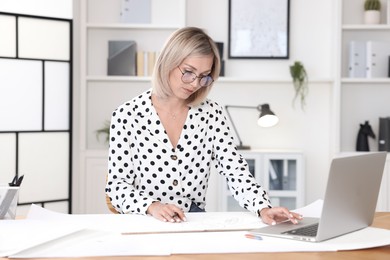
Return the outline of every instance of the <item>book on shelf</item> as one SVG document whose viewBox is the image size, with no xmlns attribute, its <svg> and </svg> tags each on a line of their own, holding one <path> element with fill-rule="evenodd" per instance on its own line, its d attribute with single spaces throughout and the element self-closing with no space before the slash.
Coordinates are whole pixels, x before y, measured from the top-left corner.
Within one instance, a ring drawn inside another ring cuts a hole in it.
<svg viewBox="0 0 390 260">
<path fill-rule="evenodd" d="M 137 70 L 136 75 L 139 76 L 145 76 L 144 67 L 144 51 L 137 51 Z"/>
<path fill-rule="evenodd" d="M 380 41 L 367 41 L 366 48 L 366 61 L 367 65 L 366 72 L 366 78 L 383 78 L 388 77 L 389 64 L 390 48 L 390 42 Z"/>
<path fill-rule="evenodd" d="M 380 117 L 379 120 L 379 129 L 378 146 L 378 150 L 381 151 L 389 151 L 390 153 L 390 117 Z"/>
<path fill-rule="evenodd" d="M 137 51 L 137 76 L 150 76 L 152 75 L 155 63 L 158 56 L 158 52 L 152 51 Z"/>
<path fill-rule="evenodd" d="M 150 76 L 151 76 L 153 72 L 154 66 L 156 59 L 156 53 L 154 52 L 148 52 L 148 71 L 147 75 Z"/>
<path fill-rule="evenodd" d="M 349 46 L 349 59 L 348 70 L 348 74 L 350 78 L 365 78 L 366 76 L 366 42 L 362 41 L 350 41 Z"/>
</svg>

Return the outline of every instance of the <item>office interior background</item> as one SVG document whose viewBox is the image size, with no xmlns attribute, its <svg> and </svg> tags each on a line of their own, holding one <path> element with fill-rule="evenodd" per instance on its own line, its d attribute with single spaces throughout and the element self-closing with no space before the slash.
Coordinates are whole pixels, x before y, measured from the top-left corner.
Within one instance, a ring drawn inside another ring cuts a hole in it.
<svg viewBox="0 0 390 260">
<path fill-rule="evenodd" d="M 28 18 L 37 18 L 39 28 L 54 28 L 52 37 L 59 41 L 68 56 L 53 57 L 43 51 L 34 56 L 34 50 L 29 49 L 30 54 L 23 54 L 23 38 L 19 37 L 11 43 L 0 39 L 0 46 L 18 46 L 5 53 L 0 51 L 0 66 L 7 68 L 9 62 L 22 62 L 35 61 L 43 64 L 43 76 L 31 77 L 46 86 L 60 84 L 64 99 L 55 94 L 56 104 L 63 104 L 56 115 L 64 117 L 65 127 L 48 127 L 43 123 L 32 129 L 10 122 L 15 128 L 9 129 L 4 125 L 0 129 L 0 183 L 8 183 L 16 171 L 25 174 L 25 181 L 20 190 L 20 212 L 27 212 L 29 202 L 37 202 L 48 208 L 61 212 L 84 213 L 108 213 L 105 199 L 104 188 L 107 166 L 108 146 L 103 136 L 97 136 L 96 131 L 104 126 L 114 108 L 150 87 L 150 76 L 107 76 L 107 60 L 109 56 L 108 41 L 136 41 L 138 51 L 157 52 L 171 33 L 178 28 L 185 26 L 203 27 L 215 41 L 223 43 L 224 76 L 215 83 L 209 97 L 222 105 L 251 106 L 268 103 L 279 118 L 279 124 L 271 128 L 260 128 L 256 123 L 259 111 L 232 109 L 231 114 L 238 133 L 244 144 L 251 146 L 251 150 L 242 151 L 246 158 L 253 161 L 259 180 L 269 182 L 272 178 L 267 167 L 269 160 L 293 161 L 296 168 L 293 192 L 275 194 L 275 200 L 283 205 L 283 196 L 291 196 L 300 202 L 286 205 L 303 206 L 323 197 L 331 159 L 341 154 L 355 153 L 356 140 L 360 125 L 369 120 L 377 139 L 369 138 L 370 151 L 378 151 L 379 118 L 390 116 L 388 100 L 390 96 L 389 80 L 387 76 L 376 78 L 349 78 L 348 73 L 348 43 L 354 40 L 373 40 L 390 41 L 388 34 L 390 26 L 387 22 L 387 1 L 382 0 L 381 25 L 363 26 L 364 0 L 323 1 L 317 0 L 307 1 L 301 0 L 277 1 L 281 3 L 289 2 L 289 57 L 285 59 L 236 59 L 228 57 L 229 39 L 229 0 L 150 0 L 151 19 L 145 23 L 127 23 L 121 20 L 122 0 L 33 0 L 3 0 L 0 4 L 0 31 L 12 38 L 16 28 L 28 30 L 29 26 L 14 22 Z M 292 102 L 295 94 L 289 68 L 296 61 L 303 62 L 307 72 L 309 89 L 304 109 L 297 103 Z M 209 189 L 209 211 L 226 210 L 226 191 L 222 179 L 213 176 Z M 390 208 L 390 170 L 387 162 L 377 209 L 387 212 Z M 55 66 L 53 76 L 49 78 L 51 63 L 63 65 L 66 61 L 68 67 L 62 69 Z M 0 76 L 0 95 L 6 98 L 8 91 Z M 13 71 L 14 78 L 24 76 L 26 68 L 21 67 Z M 51 97 L 48 91 L 42 98 L 38 83 L 38 103 Z M 51 37 L 42 32 L 36 37 L 41 37 L 44 44 L 51 42 L 44 37 Z M 37 139 L 33 134 L 50 134 L 49 138 Z M 47 17 L 54 18 L 65 25 L 53 24 Z M 58 139 L 53 135 L 62 133 L 66 135 L 55 145 Z M 15 107 L 20 102 L 19 97 L 13 93 Z M 46 118 L 45 109 L 38 108 L 37 112 L 45 114 L 39 119 Z M 0 105 L 2 111 L 12 109 Z M 2 120 L 12 120 L 2 114 Z M 27 33 L 32 40 L 35 35 Z M 57 38 L 59 31 L 64 34 Z"/>
</svg>

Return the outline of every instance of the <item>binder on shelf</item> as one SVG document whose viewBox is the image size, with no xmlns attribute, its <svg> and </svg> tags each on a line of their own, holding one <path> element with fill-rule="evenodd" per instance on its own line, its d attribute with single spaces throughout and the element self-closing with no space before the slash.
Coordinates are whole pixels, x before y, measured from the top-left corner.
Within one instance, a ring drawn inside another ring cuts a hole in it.
<svg viewBox="0 0 390 260">
<path fill-rule="evenodd" d="M 379 118 L 379 131 L 378 146 L 378 150 L 381 151 L 389 151 L 390 153 L 390 117 L 386 117 L 384 118 Z"/>
<path fill-rule="evenodd" d="M 136 41 L 109 41 L 108 43 L 109 51 L 109 55 L 107 63 L 107 75 L 114 75 L 135 76 L 136 74 L 136 70 L 135 66 L 136 60 Z"/>
<path fill-rule="evenodd" d="M 366 47 L 366 57 L 367 67 L 366 74 L 368 78 L 386 78 L 388 75 L 388 58 L 390 55 L 390 42 L 378 41 L 368 41 Z"/>
<path fill-rule="evenodd" d="M 142 23 L 147 24 L 151 23 L 151 0 L 121 0 L 121 10 L 120 14 L 121 22 L 128 23 Z"/>
<path fill-rule="evenodd" d="M 350 78 L 365 78 L 366 76 L 366 42 L 362 41 L 351 41 L 349 44 L 349 59 L 348 70 L 348 74 Z"/>
</svg>

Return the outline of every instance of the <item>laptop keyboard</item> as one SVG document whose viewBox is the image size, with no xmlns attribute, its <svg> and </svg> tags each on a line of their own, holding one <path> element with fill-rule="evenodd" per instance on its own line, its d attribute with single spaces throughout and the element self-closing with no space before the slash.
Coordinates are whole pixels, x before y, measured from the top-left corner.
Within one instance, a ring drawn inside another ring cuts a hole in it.
<svg viewBox="0 0 390 260">
<path fill-rule="evenodd" d="M 285 234 L 289 234 L 293 235 L 306 236 L 315 237 L 317 234 L 318 227 L 318 223 L 312 225 L 299 228 L 284 232 L 282 233 Z"/>
</svg>

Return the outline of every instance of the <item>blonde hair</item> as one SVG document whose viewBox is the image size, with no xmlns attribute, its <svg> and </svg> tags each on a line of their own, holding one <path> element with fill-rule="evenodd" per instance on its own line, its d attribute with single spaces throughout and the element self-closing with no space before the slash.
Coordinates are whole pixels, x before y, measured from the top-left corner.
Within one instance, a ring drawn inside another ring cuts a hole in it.
<svg viewBox="0 0 390 260">
<path fill-rule="evenodd" d="M 210 74 L 214 80 L 214 81 L 218 79 L 220 71 L 220 60 L 218 48 L 213 40 L 202 29 L 194 27 L 184 27 L 176 31 L 169 37 L 162 50 L 156 62 L 153 73 L 152 82 L 153 93 L 161 98 L 166 98 L 172 95 L 169 79 L 170 72 L 175 69 L 189 56 L 204 56 L 213 55 L 213 65 Z M 210 86 L 201 88 L 187 99 L 188 105 L 196 106 L 205 100 L 213 85 L 212 83 Z"/>
</svg>

